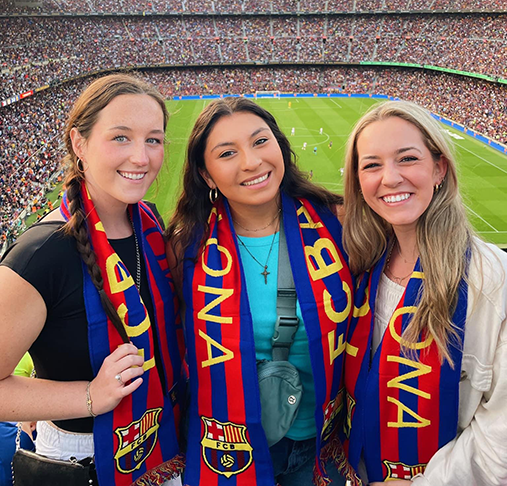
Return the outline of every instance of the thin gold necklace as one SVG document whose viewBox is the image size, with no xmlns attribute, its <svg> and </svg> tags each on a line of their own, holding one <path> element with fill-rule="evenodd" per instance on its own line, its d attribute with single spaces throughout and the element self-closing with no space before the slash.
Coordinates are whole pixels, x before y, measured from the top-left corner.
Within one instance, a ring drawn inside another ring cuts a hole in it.
<svg viewBox="0 0 507 486">
<path fill-rule="evenodd" d="M 281 208 L 279 208 L 273 219 L 267 224 L 261 228 L 255 229 L 249 229 L 243 226 L 238 222 L 234 219 L 232 219 L 234 223 L 240 227 L 242 229 L 249 232 L 258 232 L 263 230 L 267 228 L 272 225 L 279 216 L 280 212 L 281 212 Z"/>
<path fill-rule="evenodd" d="M 267 276 L 271 273 L 267 271 L 269 259 L 272 251 L 275 239 L 277 232 L 275 231 L 273 235 L 273 236 L 268 254 L 265 264 L 262 264 L 252 253 L 239 236 L 238 234 L 237 236 L 238 240 L 255 262 L 259 264 L 263 269 L 264 270 L 260 273 L 262 274 L 264 278 L 266 286 L 267 284 Z"/>
<path fill-rule="evenodd" d="M 403 277 L 398 277 L 394 275 L 390 267 L 390 263 L 392 251 L 395 245 L 393 244 L 390 249 L 386 260 L 386 270 L 389 274 L 390 278 L 396 283 L 401 286 L 403 281 L 411 276 L 413 272 L 413 268 L 409 274 Z"/>
</svg>

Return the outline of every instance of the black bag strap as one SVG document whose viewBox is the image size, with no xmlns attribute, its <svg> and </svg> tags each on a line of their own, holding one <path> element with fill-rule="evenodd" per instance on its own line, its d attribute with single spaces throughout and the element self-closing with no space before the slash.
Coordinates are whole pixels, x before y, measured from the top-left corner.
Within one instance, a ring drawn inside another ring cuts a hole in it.
<svg viewBox="0 0 507 486">
<path fill-rule="evenodd" d="M 290 264 L 285 233 L 283 227 L 283 222 L 281 218 L 280 222 L 279 241 L 278 274 L 277 303 L 277 319 L 275 325 L 274 334 L 272 338 L 272 361 L 287 361 L 289 356 L 290 348 L 293 342 L 300 321 L 296 315 L 296 304 L 297 296 Z"/>
</svg>

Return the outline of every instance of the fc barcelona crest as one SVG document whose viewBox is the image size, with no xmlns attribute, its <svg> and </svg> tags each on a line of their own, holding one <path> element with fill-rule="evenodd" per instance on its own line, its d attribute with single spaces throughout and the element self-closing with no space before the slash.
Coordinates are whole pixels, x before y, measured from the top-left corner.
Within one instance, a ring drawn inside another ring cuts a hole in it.
<svg viewBox="0 0 507 486">
<path fill-rule="evenodd" d="M 162 411 L 161 407 L 146 411 L 140 419 L 125 427 L 119 427 L 114 431 L 120 441 L 116 452 L 114 456 L 117 469 L 123 473 L 128 474 L 140 468 L 144 462 L 149 456 L 155 447 L 158 435 L 159 423 L 159 416 Z"/>
<path fill-rule="evenodd" d="M 392 480 L 409 480 L 418 474 L 423 473 L 427 464 L 419 464 L 412 466 L 399 462 L 392 462 L 385 460 L 383 462 L 387 470 L 387 473 L 385 477 L 385 481 Z"/>
<path fill-rule="evenodd" d="M 339 416 L 343 408 L 343 403 L 344 389 L 341 389 L 338 393 L 335 399 L 331 400 L 328 404 L 324 412 L 324 419 L 321 436 L 322 436 L 323 440 L 327 440 L 336 426 L 338 416 Z"/>
<path fill-rule="evenodd" d="M 246 437 L 246 433 L 247 429 L 245 425 L 240 425 L 229 422 L 222 423 L 212 418 L 201 417 L 204 427 L 204 433 L 201 441 L 202 447 L 203 458 L 207 466 L 213 471 L 229 478 L 233 475 L 238 474 L 246 470 L 252 463 L 252 447 Z"/>
</svg>

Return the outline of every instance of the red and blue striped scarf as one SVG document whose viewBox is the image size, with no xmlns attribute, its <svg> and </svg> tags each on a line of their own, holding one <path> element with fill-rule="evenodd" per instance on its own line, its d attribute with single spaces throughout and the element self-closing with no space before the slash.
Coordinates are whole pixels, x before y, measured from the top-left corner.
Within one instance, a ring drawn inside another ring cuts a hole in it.
<svg viewBox="0 0 507 486">
<path fill-rule="evenodd" d="M 248 295 L 236 236 L 227 202 L 219 200 L 211 210 L 209 235 L 202 249 L 199 240 L 187 251 L 184 266 L 184 295 L 187 306 L 186 329 L 192 398 L 190 413 L 185 484 L 192 486 L 274 486 L 274 475 L 269 450 L 262 426 L 252 319 Z M 315 484 L 324 484 L 328 481 L 324 466 L 324 460 L 339 458 L 340 446 L 335 431 L 342 404 L 342 367 L 346 346 L 346 336 L 352 309 L 352 280 L 341 244 L 341 224 L 329 210 L 317 207 L 306 200 L 295 200 L 282 195 L 283 222 L 295 285 L 308 337 L 316 397 L 317 454 L 315 464 Z"/>
<path fill-rule="evenodd" d="M 371 271 L 364 273 L 359 282 L 355 297 L 355 308 L 349 336 L 349 345 L 353 352 L 347 354 L 345 368 L 347 414 L 344 445 L 351 464 L 356 469 L 362 454 L 370 482 L 409 479 L 422 472 L 433 455 L 456 436 L 458 420 L 458 403 L 463 341 L 467 307 L 467 286 L 464 281 L 460 284 L 457 306 L 452 319 L 458 337 L 450 344 L 449 351 L 454 364 L 454 370 L 447 361 L 441 363 L 436 343 L 428 332 L 423 332 L 418 342 L 409 346 L 414 355 L 404 352 L 401 345 L 403 334 L 416 310 L 424 279 L 419 260 L 402 297 L 396 308 L 374 357 L 370 361 L 370 352 L 374 323 L 375 299 L 386 256 L 382 258 Z"/>
<path fill-rule="evenodd" d="M 155 322 L 151 323 L 148 313 L 133 279 L 128 270 L 110 245 L 94 205 L 83 181 L 81 193 L 89 237 L 104 279 L 104 288 L 122 320 L 130 340 L 143 354 L 145 361 L 142 385 L 132 394 L 124 398 L 113 411 L 96 417 L 93 428 L 96 467 L 100 484 L 106 485 L 127 486 L 133 484 L 140 486 L 159 485 L 181 472 L 183 465 L 179 452 L 177 432 L 184 380 L 182 373 L 182 359 L 184 351 L 183 332 L 178 312 L 174 289 L 165 255 L 165 246 L 159 224 L 148 206 L 141 202 L 128 208 L 138 240 L 141 254 L 144 258 L 149 286 L 154 308 Z M 93 372 L 97 374 L 105 358 L 123 342 L 117 330 L 107 317 L 102 307 L 99 295 L 83 262 L 84 296 L 88 326 L 89 349 Z M 165 376 L 161 376 L 155 363 L 154 342 L 157 338 Z M 60 210 L 67 221 L 70 217 L 66 193 Z"/>
</svg>

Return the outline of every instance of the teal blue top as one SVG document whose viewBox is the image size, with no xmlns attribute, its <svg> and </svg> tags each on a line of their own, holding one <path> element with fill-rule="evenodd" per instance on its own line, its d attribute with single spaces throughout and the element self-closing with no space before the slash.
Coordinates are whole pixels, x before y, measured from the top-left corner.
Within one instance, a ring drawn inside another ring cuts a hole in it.
<svg viewBox="0 0 507 486">
<path fill-rule="evenodd" d="M 238 244 L 244 269 L 249 300 L 253 323 L 256 354 L 257 359 L 271 359 L 271 341 L 277 316 L 276 310 L 279 239 L 279 233 L 274 235 L 257 238 L 238 236 L 258 261 L 257 263 L 240 242 Z M 290 351 L 289 361 L 298 369 L 303 387 L 303 396 L 295 422 L 286 436 L 293 440 L 305 440 L 316 436 L 316 431 L 314 414 L 315 408 L 315 391 L 309 351 L 308 339 L 298 302 L 296 312 L 299 319 L 299 326 Z M 269 255 L 267 285 L 262 273 Z M 268 253 L 272 245 L 271 254 Z"/>
</svg>

